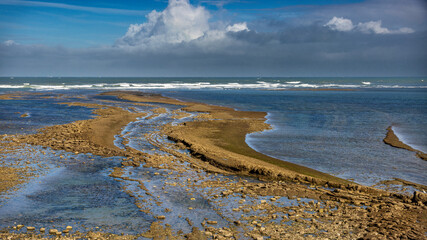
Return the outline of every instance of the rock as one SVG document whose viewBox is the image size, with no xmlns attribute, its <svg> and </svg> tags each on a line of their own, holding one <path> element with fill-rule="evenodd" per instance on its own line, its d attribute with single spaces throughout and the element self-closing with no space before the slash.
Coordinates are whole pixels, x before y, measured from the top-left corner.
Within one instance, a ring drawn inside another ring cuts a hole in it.
<svg viewBox="0 0 427 240">
<path fill-rule="evenodd" d="M 35 229 L 35 227 L 29 227 L 31 226 L 27 227 L 27 231 L 34 231 Z"/>
<path fill-rule="evenodd" d="M 16 226 L 18 230 L 24 227 L 25 226 L 20 224 Z"/>
<path fill-rule="evenodd" d="M 256 234 L 257 235 L 252 235 L 252 238 L 256 240 L 261 240 L 265 239 L 261 236 Z"/>
<path fill-rule="evenodd" d="M 421 192 L 415 191 L 413 195 L 412 202 L 421 202 L 426 205 L 427 205 L 427 193 L 423 193 Z"/>
<path fill-rule="evenodd" d="M 68 230 L 72 230 L 74 228 L 71 226 L 67 226 L 66 229 Z"/>
<path fill-rule="evenodd" d="M 213 225 L 217 224 L 217 221 L 211 221 L 209 220 L 205 222 L 208 224 Z"/>
<path fill-rule="evenodd" d="M 55 234 L 59 231 L 56 229 L 50 229 L 49 232 L 49 234 Z"/>
<path fill-rule="evenodd" d="M 45 232 L 47 230 L 44 228 L 40 228 L 40 232 Z"/>
<path fill-rule="evenodd" d="M 189 199 L 193 201 L 197 199 L 194 198 Z"/>
<path fill-rule="evenodd" d="M 160 215 L 160 216 L 155 217 L 158 219 L 165 219 L 165 216 L 164 215 Z"/>
</svg>

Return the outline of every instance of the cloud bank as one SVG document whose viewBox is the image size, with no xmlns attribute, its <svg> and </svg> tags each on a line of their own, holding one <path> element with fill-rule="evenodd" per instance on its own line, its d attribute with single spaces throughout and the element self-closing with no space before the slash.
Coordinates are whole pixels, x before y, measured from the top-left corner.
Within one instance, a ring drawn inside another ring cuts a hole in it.
<svg viewBox="0 0 427 240">
<path fill-rule="evenodd" d="M 74 49 L 61 46 L 26 45 L 17 43 L 12 39 L 0 44 L 0 75 L 7 76 L 153 76 L 157 77 L 202 76 L 423 76 L 427 75 L 427 53 L 425 43 L 427 39 L 427 20 L 423 17 L 418 0 L 370 0 L 347 7 L 334 7 L 310 10 L 293 18 L 262 17 L 249 21 L 235 21 L 231 18 L 223 19 L 215 16 L 216 12 L 199 5 L 193 5 L 187 0 L 169 0 L 168 6 L 160 11 L 154 10 L 148 14 L 147 21 L 133 24 L 123 31 L 123 35 L 109 46 Z M 396 8 L 403 8 L 412 14 L 402 15 L 402 11 L 391 11 Z M 359 15 L 353 11 L 361 11 Z M 362 18 L 357 16 L 366 14 Z M 350 16 L 346 18 L 337 16 Z"/>
<path fill-rule="evenodd" d="M 323 26 L 328 27 L 332 30 L 344 32 L 354 31 L 358 31 L 363 33 L 386 34 L 407 34 L 416 32 L 412 29 L 407 27 L 403 27 L 396 30 L 391 30 L 382 26 L 382 21 L 380 20 L 377 21 L 361 22 L 356 25 L 353 24 L 352 20 L 335 16 Z"/>
</svg>

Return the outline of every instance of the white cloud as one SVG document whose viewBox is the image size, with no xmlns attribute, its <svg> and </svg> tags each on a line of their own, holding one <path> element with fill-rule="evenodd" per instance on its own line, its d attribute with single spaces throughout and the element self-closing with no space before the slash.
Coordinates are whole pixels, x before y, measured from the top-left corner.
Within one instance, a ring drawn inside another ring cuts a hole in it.
<svg viewBox="0 0 427 240">
<path fill-rule="evenodd" d="M 354 26 L 351 20 L 339 17 L 335 17 L 335 15 L 329 22 L 324 25 L 324 26 L 328 27 L 333 30 L 347 32 L 353 30 Z"/>
<path fill-rule="evenodd" d="M 389 29 L 382 27 L 382 22 L 380 21 L 368 21 L 370 22 L 360 23 L 356 26 L 358 30 L 364 33 L 368 33 L 383 34 L 388 34 L 392 32 Z"/>
<path fill-rule="evenodd" d="M 357 26 L 357 29 L 362 32 L 365 33 L 385 34 L 405 34 L 412 33 L 416 32 L 413 29 L 405 27 L 404 28 L 400 28 L 396 30 L 389 30 L 388 28 L 382 27 L 382 23 L 380 19 L 379 21 L 371 21 L 363 23 L 359 23 Z"/>
<path fill-rule="evenodd" d="M 361 22 L 356 25 L 354 25 L 350 19 L 342 18 L 334 16 L 329 22 L 324 25 L 325 27 L 329 27 L 331 30 L 344 32 L 355 31 L 361 32 L 367 34 L 371 33 L 378 34 L 407 34 L 416 32 L 412 29 L 407 27 L 400 28 L 396 30 L 391 30 L 387 28 L 382 26 L 382 21 L 380 20 L 377 21 Z"/>
<path fill-rule="evenodd" d="M 207 10 L 201 6 L 197 7 L 192 6 L 187 0 L 170 0 L 167 8 L 161 12 L 153 11 L 147 15 L 148 22 L 140 24 L 131 24 L 125 36 L 118 40 L 118 45 L 121 46 L 131 45 L 130 46 L 168 43 L 178 43 L 190 41 L 202 37 L 209 28 L 208 21 L 210 16 Z"/>
<path fill-rule="evenodd" d="M 245 22 L 241 22 L 243 23 L 237 23 L 233 25 L 227 27 L 226 30 L 228 32 L 234 32 L 247 31 L 249 30 L 247 26 L 247 23 Z"/>
<path fill-rule="evenodd" d="M 14 41 L 12 40 L 6 40 L 8 41 L 4 41 L 3 44 L 7 46 L 11 46 L 16 45 L 18 44 Z"/>
<path fill-rule="evenodd" d="M 201 6 L 194 6 L 189 3 L 189 0 L 170 0 L 166 9 L 160 12 L 154 10 L 147 15 L 147 22 L 139 24 L 134 24 L 130 25 L 126 34 L 116 42 L 116 47 L 160 48 L 166 45 L 170 45 L 195 41 L 195 40 L 208 42 L 220 40 L 227 38 L 226 32 L 236 32 L 249 30 L 245 22 L 227 26 L 222 29 L 211 29 L 209 21 L 211 15 L 208 10 Z M 204 44 L 199 44 L 199 46 L 204 46 Z"/>
</svg>

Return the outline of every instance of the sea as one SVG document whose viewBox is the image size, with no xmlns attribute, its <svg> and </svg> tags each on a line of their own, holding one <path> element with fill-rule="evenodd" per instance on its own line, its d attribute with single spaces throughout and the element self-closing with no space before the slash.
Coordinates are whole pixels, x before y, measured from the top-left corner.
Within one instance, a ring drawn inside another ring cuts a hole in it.
<svg viewBox="0 0 427 240">
<path fill-rule="evenodd" d="M 266 78 L 262 77 L 246 78 L 148 78 L 22 77 L 1 77 L 0 82 L 0 94 L 19 92 L 56 93 L 76 93 L 91 96 L 104 91 L 121 90 L 128 90 L 155 93 L 185 101 L 194 101 L 230 107 L 238 110 L 249 111 L 261 111 L 267 113 L 267 122 L 272 126 L 271 130 L 249 134 L 245 137 L 247 144 L 257 151 L 276 158 L 302 165 L 365 185 L 372 186 L 383 180 L 399 178 L 421 184 L 427 184 L 427 162 L 417 158 L 413 152 L 392 147 L 382 142 L 390 125 L 401 141 L 420 151 L 427 152 L 427 78 L 420 77 L 332 78 Z M 33 101 L 24 99 L 12 101 L 0 100 L 0 134 L 9 134 L 36 131 L 39 127 L 69 122 L 90 117 L 90 110 L 80 110 L 74 113 L 64 109 L 59 105 L 53 105 L 41 100 Z M 17 120 L 10 115 L 15 112 L 25 112 L 31 115 L 31 122 L 26 118 Z"/>
</svg>

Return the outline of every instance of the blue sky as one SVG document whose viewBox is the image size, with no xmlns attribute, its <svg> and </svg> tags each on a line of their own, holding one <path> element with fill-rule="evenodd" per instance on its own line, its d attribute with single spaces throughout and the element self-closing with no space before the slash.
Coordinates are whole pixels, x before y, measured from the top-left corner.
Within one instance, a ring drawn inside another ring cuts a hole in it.
<svg viewBox="0 0 427 240">
<path fill-rule="evenodd" d="M 297 0 L 288 1 L 282 0 L 204 0 L 86 1 L 78 0 L 54 1 L 0 0 L 0 75 L 40 75 L 97 76 L 101 75 L 116 76 L 248 76 L 252 75 L 291 76 L 311 76 L 412 75 L 426 75 L 427 54 L 425 45 L 427 28 L 427 3 L 423 0 Z"/>
<path fill-rule="evenodd" d="M 0 41 L 13 40 L 20 43 L 29 44 L 61 45 L 71 47 L 91 47 L 99 45 L 109 45 L 125 33 L 129 25 L 146 21 L 146 15 L 153 10 L 161 11 L 167 7 L 168 2 L 159 0 L 129 1 L 85 1 L 77 0 L 55 1 L 0 0 Z M 218 0 L 199 0 L 190 2 L 194 5 L 202 5 L 214 13 L 218 13 L 217 17 L 226 11 L 228 17 L 243 21 L 249 21 L 259 19 L 267 16 L 281 18 L 288 16 L 299 16 L 303 6 L 308 7 L 315 5 L 348 4 L 361 1 L 349 0 L 310 0 L 300 1 L 296 0 L 288 1 L 278 0 L 264 1 L 247 0 L 243 1 L 235 0 L 224 1 Z"/>
</svg>

